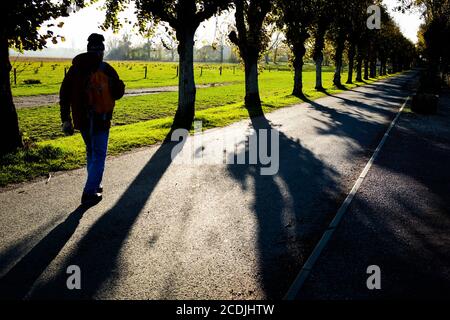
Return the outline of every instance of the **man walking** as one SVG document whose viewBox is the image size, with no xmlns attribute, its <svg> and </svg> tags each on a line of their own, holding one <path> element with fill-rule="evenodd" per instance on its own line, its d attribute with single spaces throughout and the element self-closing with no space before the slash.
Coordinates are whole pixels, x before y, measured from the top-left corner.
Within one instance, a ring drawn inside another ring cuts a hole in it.
<svg viewBox="0 0 450 320">
<path fill-rule="evenodd" d="M 67 135 L 72 135 L 75 128 L 80 131 L 86 146 L 87 170 L 87 179 L 81 200 L 82 204 L 94 205 L 102 200 L 102 180 L 105 164 L 110 127 L 115 101 L 121 98 L 124 94 L 125 86 L 114 69 L 107 63 L 103 61 L 105 47 L 103 43 L 105 39 L 101 34 L 92 33 L 88 39 L 87 52 L 76 56 L 62 83 L 60 91 L 60 106 L 62 125 L 62 131 Z"/>
</svg>

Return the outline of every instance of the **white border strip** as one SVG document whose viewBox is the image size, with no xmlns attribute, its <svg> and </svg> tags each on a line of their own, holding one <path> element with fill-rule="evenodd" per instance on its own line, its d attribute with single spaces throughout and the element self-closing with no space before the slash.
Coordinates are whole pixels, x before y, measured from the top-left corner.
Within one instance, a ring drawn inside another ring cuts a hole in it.
<svg viewBox="0 0 450 320">
<path fill-rule="evenodd" d="M 407 98 L 401 107 L 396 116 L 390 125 L 376 149 L 360 175 L 356 181 L 353 187 L 337 212 L 334 218 L 329 225 L 327 229 L 309 257 L 305 263 L 294 281 L 285 296 L 283 300 L 294 300 L 311 272 L 314 265 L 323 251 L 343 217 L 370 169 L 387 139 L 392 129 L 396 124 L 403 110 L 410 98 L 409 96 Z"/>
</svg>

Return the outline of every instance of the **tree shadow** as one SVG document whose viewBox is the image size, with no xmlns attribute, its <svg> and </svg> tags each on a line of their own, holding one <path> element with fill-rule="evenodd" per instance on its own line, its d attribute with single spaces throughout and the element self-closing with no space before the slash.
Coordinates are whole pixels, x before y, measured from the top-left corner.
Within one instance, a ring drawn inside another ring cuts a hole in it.
<svg viewBox="0 0 450 320">
<path fill-rule="evenodd" d="M 362 80 L 354 80 L 352 84 L 356 84 L 359 88 L 360 85 L 357 84 L 361 83 L 364 83 L 364 85 L 370 85 L 371 83 L 366 81 L 365 79 L 360 79 Z"/>
<path fill-rule="evenodd" d="M 438 299 L 448 299 L 450 295 L 450 277 L 448 265 L 450 258 L 450 237 L 448 231 L 450 227 L 450 183 L 450 168 L 448 164 L 450 160 L 450 90 L 441 96 L 439 112 L 433 116 L 418 116 L 410 113 L 402 116 L 378 161 L 377 165 L 389 174 L 399 177 L 399 188 L 391 195 L 392 201 L 401 209 L 394 212 L 393 216 L 396 220 L 371 221 L 375 225 L 391 229 L 391 240 L 401 244 L 394 256 L 402 257 L 403 261 L 399 261 L 397 269 L 400 275 L 396 279 L 396 294 L 413 298 Z M 397 232 L 398 226 L 402 226 L 403 232 Z M 408 265 L 407 270 L 401 270 L 403 265 Z M 397 214 L 397 211 L 406 213 L 403 215 Z M 374 207 L 373 203 L 367 204 Z"/>
<path fill-rule="evenodd" d="M 359 195 L 354 200 L 349 211 L 321 256 L 297 298 L 301 300 L 396 299 L 448 299 L 450 292 L 450 279 L 448 273 L 448 263 L 450 256 L 448 249 L 449 238 L 447 232 L 450 225 L 450 217 L 442 213 L 430 212 L 420 207 L 417 202 L 411 205 L 410 195 L 391 194 L 383 194 L 384 202 L 376 197 L 372 199 Z M 378 265 L 381 270 L 381 290 L 368 290 L 366 284 L 368 276 L 367 267 L 371 265 Z"/>
<path fill-rule="evenodd" d="M 410 113 L 402 115 L 383 148 L 329 246 L 325 250 L 298 297 L 300 299 L 448 299 L 450 295 L 450 276 L 448 264 L 450 260 L 450 237 L 448 231 L 450 227 L 450 169 L 447 165 L 450 161 L 450 96 L 443 99 L 439 113 L 433 116 L 417 116 Z M 366 272 L 367 267 L 374 264 L 380 266 L 382 274 L 382 290 L 367 290 L 366 281 L 368 276 Z"/>
<path fill-rule="evenodd" d="M 67 218 L 50 232 L 36 245 L 16 264 L 0 279 L 0 299 L 16 300 L 24 298 L 34 283 L 42 273 L 59 253 L 74 233 L 78 226 L 80 221 L 84 214 L 89 208 L 89 206 L 80 205 L 76 210 L 69 214 Z"/>
<path fill-rule="evenodd" d="M 299 140 L 294 140 L 278 130 L 279 140 L 280 162 L 278 174 L 271 176 L 260 175 L 261 162 L 256 165 L 229 165 L 228 169 L 232 177 L 241 184 L 242 189 L 253 188 L 254 198 L 252 207 L 258 221 L 257 240 L 261 284 L 268 298 L 281 298 L 293 280 L 292 275 L 296 275 L 315 244 L 338 208 L 345 196 L 340 174 L 302 145 Z M 352 146 L 349 156 L 362 152 L 365 159 L 371 154 L 383 135 L 387 125 L 385 120 L 367 118 L 367 111 L 389 119 L 393 118 L 397 110 L 399 97 L 384 105 L 373 105 L 369 102 L 352 101 L 344 97 L 338 97 L 351 109 L 343 110 L 305 99 L 314 109 L 319 111 L 327 118 L 319 117 L 315 120 L 322 124 L 316 128 L 318 134 L 338 136 L 355 143 L 357 147 Z M 258 139 L 264 129 L 268 131 L 277 129 L 263 116 L 258 116 L 260 111 L 249 110 L 252 126 Z M 391 91 L 389 87 L 383 87 L 380 93 L 392 93 L 394 98 L 407 95 L 399 90 Z M 247 148 L 237 155 L 236 158 L 249 158 L 249 152 Z"/>
<path fill-rule="evenodd" d="M 379 108 L 375 107 L 372 105 L 358 101 L 348 99 L 339 94 L 332 94 L 325 89 L 321 91 L 321 92 L 328 96 L 341 100 L 347 105 L 356 107 L 363 108 L 374 111 L 379 111 Z M 405 100 L 406 96 L 391 95 L 386 92 L 383 96 L 384 103 L 382 104 L 378 103 L 377 106 L 384 106 L 394 104 L 399 104 Z M 352 89 L 344 89 L 347 91 L 355 92 L 359 94 L 368 99 L 379 99 L 380 97 L 379 92 L 378 94 L 369 92 Z M 381 85 L 377 86 L 377 89 L 389 89 L 385 86 Z M 364 88 L 363 86 L 359 88 Z M 311 102 L 310 100 L 307 102 Z"/>
<path fill-rule="evenodd" d="M 325 94 L 339 100 L 347 108 L 337 108 L 329 106 L 326 101 L 319 102 L 306 99 L 305 102 L 309 103 L 314 109 L 319 111 L 328 118 L 326 120 L 321 117 L 315 118 L 321 125 L 316 128 L 318 133 L 324 135 L 333 135 L 350 139 L 368 153 L 372 152 L 372 147 L 376 146 L 384 133 L 383 129 L 387 126 L 385 120 L 391 121 L 395 116 L 398 111 L 399 106 L 404 102 L 407 96 L 411 94 L 412 90 L 402 90 L 403 86 L 408 82 L 403 79 L 389 79 L 395 83 L 380 84 L 378 87 L 378 93 L 356 92 L 369 99 L 356 99 L 352 100 L 341 95 L 335 95 L 331 94 L 325 90 Z"/>
<path fill-rule="evenodd" d="M 260 113 L 260 111 L 250 112 L 254 138 L 260 141 L 262 135 L 267 135 L 266 146 L 268 153 L 275 157 L 276 149 L 270 143 L 272 136 L 277 133 L 279 137 L 279 171 L 274 175 L 262 175 L 260 170 L 265 167 L 259 160 L 257 164 L 230 164 L 227 168 L 231 176 L 240 183 L 243 189 L 251 188 L 254 195 L 253 210 L 258 222 L 258 226 L 256 244 L 259 258 L 260 282 L 267 298 L 282 298 L 312 246 L 317 240 L 318 231 L 325 227 L 329 216 L 317 213 L 332 212 L 343 195 L 342 191 L 337 186 L 338 174 L 331 168 L 326 167 L 312 152 L 302 146 L 300 141 L 292 139 L 276 129 L 264 116 L 253 116 Z M 250 152 L 248 147 L 240 151 L 234 158 L 250 158 Z M 258 153 L 262 145 L 258 146 Z"/>
<path fill-rule="evenodd" d="M 354 154 L 362 150 L 367 156 L 380 140 L 384 133 L 383 128 L 386 128 L 386 123 L 373 119 L 368 118 L 367 111 L 381 116 L 386 119 L 392 120 L 395 115 L 396 110 L 380 108 L 357 102 L 353 103 L 352 109 L 346 111 L 333 108 L 328 106 L 324 103 L 320 103 L 313 101 L 307 101 L 315 110 L 319 111 L 327 118 L 320 117 L 314 119 L 321 125 L 316 127 L 317 133 L 321 135 L 332 135 L 344 138 L 356 144 L 358 148 L 354 150 Z"/>
<path fill-rule="evenodd" d="M 97 220 L 90 228 L 85 235 L 79 242 L 77 247 L 65 261 L 65 265 L 78 265 L 83 274 L 81 286 L 83 290 L 67 290 L 66 283 L 67 275 L 64 268 L 60 268 L 59 273 L 46 283 L 38 287 L 31 293 L 30 298 L 35 299 L 89 299 L 94 297 L 96 293 L 117 270 L 118 255 L 130 231 L 152 193 L 165 172 L 172 163 L 171 154 L 173 148 L 178 142 L 170 141 L 167 136 L 165 141 L 154 154 L 120 198 L 115 205 Z"/>
<path fill-rule="evenodd" d="M 342 90 L 347 91 L 348 89 L 348 87 L 344 84 L 340 83 L 342 84 L 334 84 L 334 88 L 339 89 L 337 90 Z"/>
</svg>

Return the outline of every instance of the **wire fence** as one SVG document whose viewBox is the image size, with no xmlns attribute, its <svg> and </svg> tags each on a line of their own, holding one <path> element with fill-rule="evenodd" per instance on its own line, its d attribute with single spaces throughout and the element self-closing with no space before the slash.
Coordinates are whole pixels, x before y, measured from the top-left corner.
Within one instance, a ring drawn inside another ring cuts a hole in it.
<svg viewBox="0 0 450 320">
<path fill-rule="evenodd" d="M 61 83 L 70 68 L 70 64 L 62 62 L 36 61 L 17 61 L 17 58 L 12 65 L 12 71 L 10 74 L 10 81 L 12 86 L 46 84 L 54 84 Z M 179 77 L 180 73 L 178 63 L 171 64 L 169 69 L 166 64 L 159 72 L 157 67 L 164 63 L 147 64 L 140 62 L 119 61 L 121 62 L 110 62 L 120 74 L 124 74 L 124 80 L 133 81 L 150 78 L 156 74 L 174 78 Z M 226 64 L 222 65 L 212 64 L 194 64 L 194 70 L 195 76 L 201 78 L 206 75 L 211 76 L 240 75 L 244 73 L 244 67 L 240 64 Z M 292 67 L 288 65 L 268 65 L 262 64 L 258 66 L 260 72 L 269 72 L 292 71 Z"/>
</svg>

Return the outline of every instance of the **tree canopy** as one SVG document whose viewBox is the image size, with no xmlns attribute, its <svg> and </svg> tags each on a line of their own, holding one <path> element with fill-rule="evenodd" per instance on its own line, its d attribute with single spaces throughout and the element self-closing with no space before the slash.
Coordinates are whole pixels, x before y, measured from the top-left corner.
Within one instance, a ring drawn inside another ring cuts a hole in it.
<svg viewBox="0 0 450 320">
<path fill-rule="evenodd" d="M 84 0 L 79 0 L 75 1 L 69 0 L 62 0 L 57 2 L 50 0 L 39 0 L 27 1 L 14 0 L 10 1 L 2 1 L 0 4 L 0 36 L 7 39 L 9 46 L 21 50 L 34 50 L 43 49 L 50 38 L 54 43 L 59 39 L 65 40 L 63 36 L 57 35 L 50 29 L 45 33 L 40 32 L 41 26 L 48 20 L 69 16 L 70 10 L 68 10 L 70 7 L 76 5 L 80 7 L 84 7 Z"/>
<path fill-rule="evenodd" d="M 10 75 L 11 67 L 9 56 L 9 48 L 15 48 L 19 50 L 36 50 L 44 48 L 49 38 L 55 43 L 59 40 L 64 40 L 63 36 L 57 35 L 50 29 L 45 33 L 40 33 L 40 28 L 46 21 L 60 17 L 69 15 L 69 7 L 75 5 L 84 6 L 84 0 L 70 1 L 72 0 L 64 0 L 57 2 L 50 0 L 39 0 L 27 1 L 13 0 L 0 2 L 0 137 L 0 155 L 10 152 L 22 146 L 22 140 L 19 128 L 17 114 L 12 97 L 9 73 Z"/>
<path fill-rule="evenodd" d="M 173 129 L 181 128 L 190 129 L 195 115 L 195 106 L 196 90 L 194 77 L 193 60 L 194 36 L 197 29 L 201 23 L 224 10 L 229 9 L 232 3 L 231 0 L 134 0 L 136 10 L 137 26 L 142 34 L 151 34 L 151 30 L 160 22 L 166 22 L 175 32 L 175 36 L 178 41 L 179 67 L 179 91 L 178 108 L 174 120 Z M 104 27 L 116 30 L 121 27 L 121 22 L 118 17 L 119 13 L 130 3 L 130 0 L 106 0 L 106 8 L 107 12 Z"/>
</svg>

